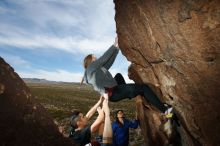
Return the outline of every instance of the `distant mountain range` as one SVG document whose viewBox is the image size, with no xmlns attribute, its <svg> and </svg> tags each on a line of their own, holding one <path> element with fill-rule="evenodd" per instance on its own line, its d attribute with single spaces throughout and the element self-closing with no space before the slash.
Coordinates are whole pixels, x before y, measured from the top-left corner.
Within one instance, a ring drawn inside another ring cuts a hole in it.
<svg viewBox="0 0 220 146">
<path fill-rule="evenodd" d="M 42 83 L 47 82 L 51 82 L 45 79 L 31 78 L 22 78 L 25 82 L 30 83 L 34 83 L 32 82 L 36 83 L 34 82 L 41 83 L 44 82 Z"/>
<path fill-rule="evenodd" d="M 65 83 L 69 83 L 69 82 L 55 81 L 50 81 L 45 79 L 33 78 L 22 78 L 25 83 L 36 83 L 49 84 L 54 84 Z"/>
</svg>

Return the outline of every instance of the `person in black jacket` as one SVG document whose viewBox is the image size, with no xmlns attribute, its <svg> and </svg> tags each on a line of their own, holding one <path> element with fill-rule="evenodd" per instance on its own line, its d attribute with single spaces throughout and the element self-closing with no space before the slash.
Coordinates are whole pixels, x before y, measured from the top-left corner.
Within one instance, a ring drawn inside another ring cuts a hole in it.
<svg viewBox="0 0 220 146">
<path fill-rule="evenodd" d="M 91 134 L 96 132 L 99 128 L 103 121 L 104 119 L 104 126 L 102 142 L 102 146 L 110 146 L 112 142 L 112 131 L 110 117 L 110 112 L 108 104 L 108 99 L 104 99 L 104 101 L 102 96 L 99 101 L 90 109 L 88 113 L 84 116 L 82 112 L 78 111 L 74 111 L 74 112 L 71 118 L 71 129 L 69 137 L 76 141 L 76 142 L 80 144 L 80 146 L 84 146 L 87 144 L 91 143 Z M 98 113 L 98 116 L 94 122 L 90 125 L 89 123 L 88 125 L 88 121 L 96 111 L 97 109 Z M 100 106 L 103 101 L 103 105 L 101 109 Z"/>
</svg>

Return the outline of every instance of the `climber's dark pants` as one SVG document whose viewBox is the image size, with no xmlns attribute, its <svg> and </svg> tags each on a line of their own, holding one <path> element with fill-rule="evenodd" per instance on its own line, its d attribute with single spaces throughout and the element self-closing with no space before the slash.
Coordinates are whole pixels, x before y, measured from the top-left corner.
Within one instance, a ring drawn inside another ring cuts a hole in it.
<svg viewBox="0 0 220 146">
<path fill-rule="evenodd" d="M 110 101 L 115 102 L 119 101 L 126 98 L 131 98 L 129 99 L 136 97 L 137 95 L 141 95 L 154 106 L 160 110 L 160 111 L 164 113 L 165 112 L 167 108 L 164 105 L 158 98 L 154 92 L 146 85 L 136 84 L 133 83 L 129 84 L 124 83 L 126 82 L 121 82 L 116 86 L 112 88 L 112 94 L 109 98 Z M 120 81 L 115 78 L 118 83 Z M 117 74 L 116 76 L 120 76 L 120 75 Z M 122 76 L 120 77 L 117 78 L 123 78 Z M 122 81 L 125 79 L 121 80 Z"/>
</svg>

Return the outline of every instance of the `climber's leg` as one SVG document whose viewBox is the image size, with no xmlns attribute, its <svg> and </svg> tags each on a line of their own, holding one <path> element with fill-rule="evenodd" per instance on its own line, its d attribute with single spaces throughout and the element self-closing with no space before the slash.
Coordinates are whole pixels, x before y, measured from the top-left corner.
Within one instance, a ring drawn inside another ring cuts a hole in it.
<svg viewBox="0 0 220 146">
<path fill-rule="evenodd" d="M 138 88 L 144 88 L 142 89 L 144 92 L 144 96 L 146 100 L 147 100 L 153 105 L 158 108 L 161 112 L 165 113 L 165 112 L 168 108 L 162 103 L 156 95 L 151 89 L 149 86 L 145 85 L 139 85 L 140 87 Z"/>
<path fill-rule="evenodd" d="M 160 111 L 164 113 L 165 112 L 167 108 L 164 105 L 158 98 L 154 92 L 146 85 L 134 84 L 122 84 L 124 85 L 119 85 L 113 88 L 112 95 L 109 99 L 110 101 L 115 102 L 119 101 L 126 98 L 131 98 L 129 99 L 136 97 L 138 95 L 143 95 L 145 98 L 147 100 L 154 106 L 160 110 Z"/>
<path fill-rule="evenodd" d="M 135 97 L 135 96 L 139 94 L 140 93 L 136 92 L 134 86 L 135 88 L 135 84 L 121 84 L 123 85 L 119 85 L 112 88 L 112 96 L 109 97 L 109 100 L 113 102 L 115 102 L 119 101 L 123 99 L 130 98 L 130 99 Z"/>
</svg>

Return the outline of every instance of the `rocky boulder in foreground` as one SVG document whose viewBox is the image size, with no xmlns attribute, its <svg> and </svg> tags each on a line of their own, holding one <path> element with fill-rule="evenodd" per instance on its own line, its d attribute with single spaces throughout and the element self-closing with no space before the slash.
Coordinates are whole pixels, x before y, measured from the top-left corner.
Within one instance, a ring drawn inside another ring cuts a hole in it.
<svg viewBox="0 0 220 146">
<path fill-rule="evenodd" d="M 64 138 L 59 132 L 57 127 L 54 123 L 52 119 L 47 112 L 32 96 L 29 89 L 23 81 L 18 75 L 18 74 L 14 72 L 13 68 L 8 64 L 1 58 L 0 59 L 0 119 L 0 145 L 3 146 L 71 146 L 75 144 L 68 138 Z"/>
<path fill-rule="evenodd" d="M 147 106 L 140 106 L 139 112 L 142 112 L 141 116 L 141 125 L 142 131 L 145 137 L 145 144 L 151 146 L 162 146 L 172 142 L 174 145 L 193 146 L 214 146 L 220 144 L 220 109 L 219 111 L 220 103 L 220 45 L 220 0 L 203 0 L 199 1 L 195 0 L 115 0 L 116 17 L 115 15 L 118 38 L 119 36 L 119 45 L 122 52 L 126 57 L 132 63 L 129 69 L 129 76 L 137 83 L 143 83 L 147 84 L 155 91 L 162 101 L 168 103 L 174 107 L 180 123 L 181 127 L 175 127 L 173 135 L 167 135 L 161 128 L 162 119 L 159 112 L 147 103 L 144 104 Z"/>
</svg>

